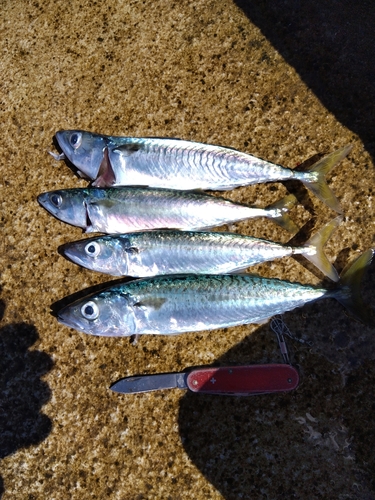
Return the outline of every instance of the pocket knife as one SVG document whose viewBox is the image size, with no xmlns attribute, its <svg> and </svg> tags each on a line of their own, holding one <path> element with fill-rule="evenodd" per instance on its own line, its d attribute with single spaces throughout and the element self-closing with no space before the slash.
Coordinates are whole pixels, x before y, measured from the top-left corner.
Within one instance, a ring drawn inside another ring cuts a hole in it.
<svg viewBox="0 0 375 500">
<path fill-rule="evenodd" d="M 214 367 L 196 368 L 186 372 L 145 375 L 126 377 L 116 382 L 109 388 L 113 391 L 126 394 L 147 392 L 151 391 L 176 388 L 187 389 L 196 393 L 242 396 L 290 391 L 296 388 L 299 382 L 299 375 L 296 369 L 288 364 L 266 364 L 258 365 Z"/>
</svg>

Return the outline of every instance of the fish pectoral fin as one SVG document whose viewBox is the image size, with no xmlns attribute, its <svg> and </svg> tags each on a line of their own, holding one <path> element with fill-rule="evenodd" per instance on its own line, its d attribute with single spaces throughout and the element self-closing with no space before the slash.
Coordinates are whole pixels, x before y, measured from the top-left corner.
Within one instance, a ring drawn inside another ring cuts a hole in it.
<svg viewBox="0 0 375 500">
<path fill-rule="evenodd" d="M 141 301 L 134 303 L 134 307 L 144 310 L 150 309 L 159 310 L 167 300 L 166 298 L 160 297 L 151 297 L 146 299 L 142 299 Z"/>
<path fill-rule="evenodd" d="M 142 144 L 138 143 L 134 143 L 130 144 L 125 144 L 117 147 L 112 150 L 113 153 L 122 155 L 123 156 L 130 156 L 137 152 L 143 148 Z"/>
<path fill-rule="evenodd" d="M 89 208 L 87 203 L 85 200 L 84 204 L 86 209 L 86 227 L 84 228 L 84 232 L 86 233 L 90 233 L 95 232 L 93 228 L 92 222 L 90 218 L 89 212 Z"/>
<path fill-rule="evenodd" d="M 97 200 L 91 200 L 87 202 L 87 206 L 88 212 L 92 209 L 96 210 L 101 209 L 106 209 L 110 210 L 115 207 L 118 206 L 118 202 L 116 200 L 110 199 L 99 199 Z"/>
<path fill-rule="evenodd" d="M 139 253 L 140 253 L 140 249 L 136 247 L 127 247 L 126 249 L 125 247 L 125 252 L 130 255 L 135 255 Z"/>
</svg>

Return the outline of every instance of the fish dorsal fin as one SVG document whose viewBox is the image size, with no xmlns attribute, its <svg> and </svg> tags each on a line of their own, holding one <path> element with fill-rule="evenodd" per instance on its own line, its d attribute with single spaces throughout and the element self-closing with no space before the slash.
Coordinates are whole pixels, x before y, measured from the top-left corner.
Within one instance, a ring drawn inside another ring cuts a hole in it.
<svg viewBox="0 0 375 500">
<path fill-rule="evenodd" d="M 92 222 L 90 218 L 89 211 L 88 203 L 85 200 L 84 203 L 86 210 L 86 228 L 84 228 L 84 232 L 86 233 L 90 233 L 95 232 L 93 228 Z"/>
</svg>

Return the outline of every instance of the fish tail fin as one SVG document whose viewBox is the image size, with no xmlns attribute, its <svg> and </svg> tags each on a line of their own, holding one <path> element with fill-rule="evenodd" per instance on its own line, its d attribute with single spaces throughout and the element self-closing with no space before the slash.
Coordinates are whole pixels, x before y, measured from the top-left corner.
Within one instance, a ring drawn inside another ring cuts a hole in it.
<svg viewBox="0 0 375 500">
<path fill-rule="evenodd" d="M 327 184 L 325 177 L 331 169 L 335 167 L 340 161 L 348 155 L 352 148 L 352 145 L 348 145 L 326 156 L 319 160 L 311 167 L 304 172 L 308 174 L 305 178 L 301 175 L 299 178 L 304 184 L 310 190 L 321 200 L 328 206 L 337 212 L 342 213 L 339 201 Z M 315 179 L 311 179 L 311 174 L 315 174 Z M 297 172 L 299 171 L 298 167 L 293 171 Z"/>
<path fill-rule="evenodd" d="M 325 254 L 323 248 L 334 231 L 343 220 L 340 215 L 325 225 L 306 242 L 300 250 L 302 255 L 333 281 L 339 281 L 339 276 L 336 270 Z"/>
<path fill-rule="evenodd" d="M 283 228 L 291 233 L 295 233 L 299 230 L 298 226 L 292 221 L 288 213 L 288 211 L 296 205 L 297 201 L 294 195 L 290 194 L 281 199 L 274 203 L 266 207 L 265 211 L 269 212 L 267 216 Z"/>
<path fill-rule="evenodd" d="M 374 254 L 374 250 L 370 249 L 363 253 L 350 265 L 345 268 L 341 274 L 339 283 L 339 287 L 335 291 L 334 298 L 340 302 L 347 310 L 349 314 L 363 323 L 368 325 L 372 323 L 371 318 L 371 309 L 363 303 L 360 293 L 360 287 L 362 279 L 364 275 L 371 263 Z"/>
</svg>

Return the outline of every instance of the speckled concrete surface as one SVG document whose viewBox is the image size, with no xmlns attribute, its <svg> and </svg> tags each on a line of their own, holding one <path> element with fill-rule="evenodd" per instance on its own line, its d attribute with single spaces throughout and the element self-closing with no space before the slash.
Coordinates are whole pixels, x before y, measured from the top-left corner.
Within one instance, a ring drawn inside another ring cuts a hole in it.
<svg viewBox="0 0 375 500">
<path fill-rule="evenodd" d="M 373 83 L 373 7 L 366 5 L 358 11 L 349 2 L 331 3 L 329 10 L 322 0 L 305 9 L 300 2 L 237 2 L 89 1 L 22 2 L 6 0 L 0 13 L 1 78 L 0 169 L 1 273 L 0 315 L 1 375 L 0 426 L 0 490 L 4 499 L 178 499 L 375 498 L 373 409 L 374 393 L 374 329 L 349 320 L 337 302 L 323 301 L 285 315 L 284 320 L 294 335 L 305 342 L 289 342 L 293 360 L 301 369 L 301 385 L 294 393 L 241 399 L 185 394 L 175 390 L 126 397 L 110 392 L 109 385 L 119 378 L 133 374 L 181 371 L 191 366 L 224 363 L 281 362 L 281 357 L 269 325 L 245 327 L 170 338 L 143 337 L 135 348 L 127 339 L 92 338 L 59 325 L 50 312 L 51 304 L 67 295 L 109 279 L 76 267 L 57 254 L 59 244 L 82 237 L 81 232 L 50 217 L 35 201 L 41 191 L 85 185 L 63 162 L 56 163 L 47 153 L 56 129 L 79 128 L 115 135 L 171 136 L 234 147 L 291 167 L 315 154 L 353 143 L 353 152 L 331 174 L 329 182 L 342 203 L 345 219 L 327 246 L 327 255 L 339 268 L 374 244 L 373 198 L 375 183 L 372 156 L 374 152 Z M 335 215 L 293 182 L 241 188 L 225 195 L 234 200 L 267 205 L 291 190 L 303 204 L 294 209 L 293 218 L 301 226 L 319 227 Z M 260 274 L 316 284 L 323 277 L 301 260 L 287 259 L 255 267 Z M 291 237 L 268 221 L 237 224 L 237 231 L 285 242 Z M 372 267 L 363 284 L 364 298 L 373 305 L 375 275 Z M 361 31 L 360 43 L 354 38 Z"/>
</svg>

